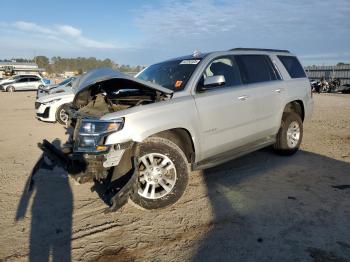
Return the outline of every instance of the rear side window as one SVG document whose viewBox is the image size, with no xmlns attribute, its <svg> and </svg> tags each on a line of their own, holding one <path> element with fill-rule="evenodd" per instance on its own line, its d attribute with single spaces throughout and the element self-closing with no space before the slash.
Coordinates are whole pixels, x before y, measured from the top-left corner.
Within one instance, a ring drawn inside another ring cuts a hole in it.
<svg viewBox="0 0 350 262">
<path fill-rule="evenodd" d="M 306 75 L 300 63 L 296 57 L 292 56 L 281 56 L 279 55 L 278 57 L 288 72 L 291 78 L 302 78 L 306 77 Z"/>
<path fill-rule="evenodd" d="M 243 82 L 247 84 L 253 83 L 270 81 L 277 80 L 281 79 L 277 71 L 273 65 L 269 57 L 265 55 L 237 55 L 236 58 L 238 65 L 240 69 Z"/>
</svg>

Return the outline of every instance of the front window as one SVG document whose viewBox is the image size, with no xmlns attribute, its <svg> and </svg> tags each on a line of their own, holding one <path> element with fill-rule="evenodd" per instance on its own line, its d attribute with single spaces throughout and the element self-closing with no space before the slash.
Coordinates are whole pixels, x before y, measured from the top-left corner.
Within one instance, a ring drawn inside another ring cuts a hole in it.
<svg viewBox="0 0 350 262">
<path fill-rule="evenodd" d="M 174 91 L 178 91 L 183 90 L 192 74 L 199 63 L 201 59 L 196 58 L 192 59 L 188 59 L 169 61 L 156 64 L 152 65 L 148 67 L 137 76 L 137 78 L 143 80 L 155 83 L 164 87 L 170 89 Z"/>
<path fill-rule="evenodd" d="M 225 79 L 225 83 L 219 86 L 222 87 L 237 86 L 242 84 L 241 79 L 240 72 L 233 56 L 229 57 L 221 57 L 216 59 L 210 63 L 204 71 L 201 78 L 200 79 L 198 84 L 198 88 L 200 88 L 204 86 L 204 82 L 206 78 L 214 76 L 218 76 L 222 75 Z"/>
</svg>

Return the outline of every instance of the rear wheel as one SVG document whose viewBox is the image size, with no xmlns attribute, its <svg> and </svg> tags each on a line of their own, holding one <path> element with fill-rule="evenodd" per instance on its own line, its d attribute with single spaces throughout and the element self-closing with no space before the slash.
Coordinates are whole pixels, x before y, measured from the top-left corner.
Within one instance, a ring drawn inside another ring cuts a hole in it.
<svg viewBox="0 0 350 262">
<path fill-rule="evenodd" d="M 6 91 L 9 92 L 15 92 L 15 88 L 12 86 L 8 86 L 10 87 L 7 87 Z"/>
<path fill-rule="evenodd" d="M 274 144 L 274 148 L 277 153 L 283 155 L 291 155 L 295 153 L 299 148 L 302 140 L 303 134 L 303 124 L 301 118 L 297 113 L 293 112 L 285 112 L 282 117 L 281 126 L 278 133 L 276 137 L 276 143 Z"/>
<path fill-rule="evenodd" d="M 56 118 L 57 122 L 58 122 L 63 125 L 67 125 L 66 124 L 68 121 L 69 117 L 65 109 L 65 105 L 62 105 L 57 109 L 56 114 Z"/>
<path fill-rule="evenodd" d="M 138 179 L 137 186 L 131 196 L 132 201 L 143 208 L 150 209 L 162 208 L 175 203 L 183 194 L 187 186 L 189 170 L 187 160 L 185 155 L 177 145 L 171 141 L 163 138 L 156 137 L 152 137 L 147 139 L 139 145 L 136 151 Z"/>
</svg>

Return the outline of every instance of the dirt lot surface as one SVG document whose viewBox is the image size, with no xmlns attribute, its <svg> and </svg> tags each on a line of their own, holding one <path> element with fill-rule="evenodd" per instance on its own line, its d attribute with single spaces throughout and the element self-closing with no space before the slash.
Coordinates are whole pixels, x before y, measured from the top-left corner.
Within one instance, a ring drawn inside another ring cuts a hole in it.
<svg viewBox="0 0 350 262">
<path fill-rule="evenodd" d="M 27 261 L 29 256 L 33 261 L 46 261 L 49 256 L 58 261 L 168 261 L 350 261 L 350 95 L 315 95 L 315 111 L 312 121 L 305 124 L 303 149 L 292 157 L 277 156 L 269 149 L 262 150 L 209 170 L 193 173 L 187 191 L 177 204 L 166 209 L 153 211 L 142 211 L 129 204 L 114 213 L 104 214 L 105 205 L 96 193 L 90 193 L 91 184 L 76 185 L 62 169 L 43 166 L 35 176 L 34 189 L 27 194 L 24 190 L 29 173 L 41 154 L 36 144 L 45 138 L 49 140 L 60 139 L 65 142 L 64 129 L 58 124 L 41 123 L 34 118 L 34 104 L 35 94 L 31 92 L 0 93 L 0 255 L 0 261 Z"/>
</svg>

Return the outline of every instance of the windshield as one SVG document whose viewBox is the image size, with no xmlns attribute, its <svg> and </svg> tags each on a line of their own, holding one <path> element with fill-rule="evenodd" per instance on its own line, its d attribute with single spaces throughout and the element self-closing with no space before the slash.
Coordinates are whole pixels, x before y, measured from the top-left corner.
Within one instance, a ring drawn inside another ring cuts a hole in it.
<svg viewBox="0 0 350 262">
<path fill-rule="evenodd" d="M 71 87 L 73 92 L 75 93 L 77 90 L 78 85 L 79 81 L 79 77 L 77 77 L 72 80 L 72 84 Z"/>
<path fill-rule="evenodd" d="M 183 90 L 192 74 L 199 63 L 201 59 L 190 59 L 170 61 L 160 63 L 152 65 L 148 67 L 137 76 L 137 78 L 143 80 L 155 83 L 169 89 L 174 91 L 178 91 Z"/>
<path fill-rule="evenodd" d="M 75 79 L 76 78 L 72 77 L 67 79 L 66 79 L 61 82 L 57 85 L 60 85 L 58 86 L 65 85 Z"/>
</svg>

